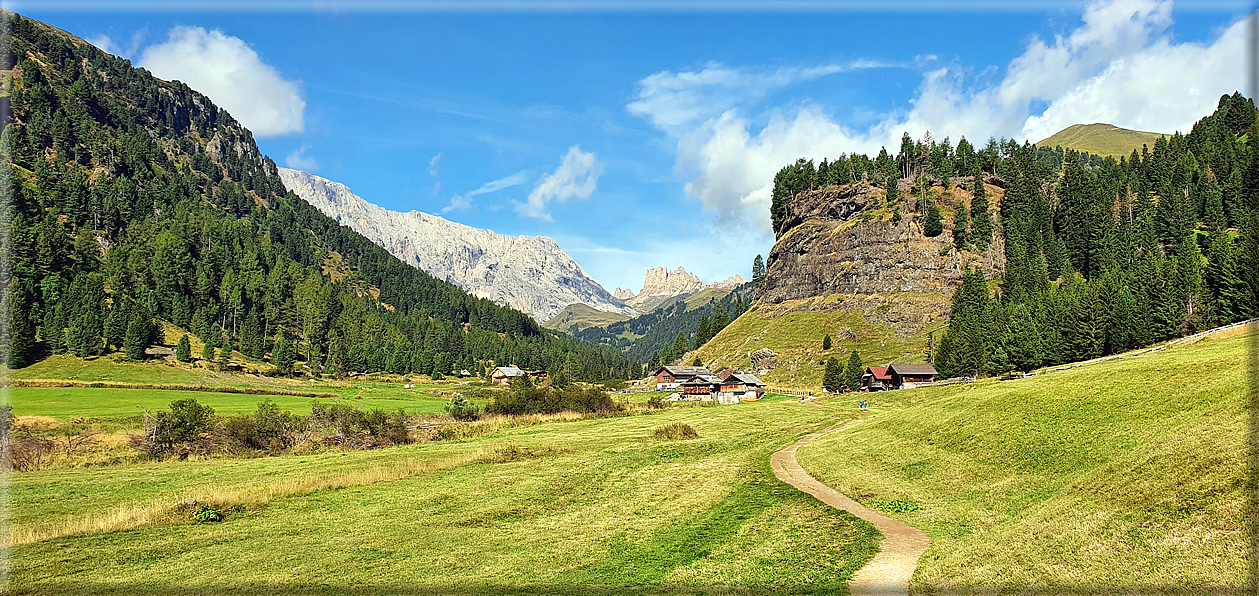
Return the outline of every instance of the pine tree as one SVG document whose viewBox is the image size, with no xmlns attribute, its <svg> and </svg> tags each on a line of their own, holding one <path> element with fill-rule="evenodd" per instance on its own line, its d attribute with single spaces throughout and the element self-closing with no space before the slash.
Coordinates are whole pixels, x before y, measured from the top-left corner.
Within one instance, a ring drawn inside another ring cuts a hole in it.
<svg viewBox="0 0 1259 596">
<path fill-rule="evenodd" d="M 752 270 L 752 280 L 754 283 L 754 287 L 759 288 L 762 286 L 765 280 L 765 266 L 761 255 L 757 254 L 754 260 Z"/>
<path fill-rule="evenodd" d="M 846 391 L 856 391 L 860 389 L 861 378 L 866 370 L 858 353 L 854 349 L 851 353 L 843 374 L 843 386 Z"/>
<path fill-rule="evenodd" d="M 295 359 L 295 349 L 292 341 L 289 340 L 286 333 L 282 332 L 277 335 L 272 352 L 272 363 L 281 374 L 289 374 L 294 371 Z M 213 348 L 207 348 L 213 357 Z"/>
<path fill-rule="evenodd" d="M 10 368 L 19 368 L 31 363 L 30 351 L 35 341 L 36 324 L 31 319 L 31 301 L 24 287 L 17 278 L 11 278 L 4 300 L 5 304 L 0 306 L 0 314 L 9 317 L 9 324 L 6 350 L 2 355 Z"/>
<path fill-rule="evenodd" d="M 132 316 L 131 309 L 128 302 L 120 296 L 116 296 L 113 305 L 106 319 L 104 328 L 106 345 L 114 349 L 121 349 L 125 351 L 124 344 Z"/>
<path fill-rule="evenodd" d="M 203 350 L 201 356 L 202 360 L 209 362 L 214 360 L 215 352 L 215 346 L 214 335 L 212 332 L 203 337 Z"/>
<path fill-rule="evenodd" d="M 826 360 L 824 369 L 823 382 L 823 387 L 828 391 L 833 393 L 841 391 L 843 387 L 843 370 L 836 356 L 832 356 Z"/>
<path fill-rule="evenodd" d="M 175 352 L 176 359 L 181 362 L 189 362 L 191 359 L 191 346 L 188 334 L 184 334 L 178 342 Z"/>
<path fill-rule="evenodd" d="M 923 234 L 927 237 L 936 237 L 943 233 L 943 226 L 940 212 L 934 201 L 927 200 L 923 210 L 924 217 L 923 226 Z"/>
<path fill-rule="evenodd" d="M 831 349 L 832 345 L 832 339 L 830 335 L 826 334 L 823 339 L 822 344 L 822 350 L 826 351 Z"/>
<path fill-rule="evenodd" d="M 976 164 L 974 177 L 975 181 L 970 210 L 972 225 L 971 240 L 980 251 L 985 250 L 991 242 L 992 234 L 992 224 L 987 191 L 984 184 L 982 173 Z"/>
<path fill-rule="evenodd" d="M 148 343 L 149 321 L 145 321 L 141 316 L 136 316 L 131 319 L 126 328 L 125 337 L 123 341 L 123 350 L 126 357 L 131 360 L 138 361 L 144 359 L 145 353 Z"/>
<path fill-rule="evenodd" d="M 887 177 L 885 198 L 887 206 L 895 205 L 899 199 L 899 179 L 894 175 Z"/>
<path fill-rule="evenodd" d="M 242 325 L 240 339 L 240 351 L 249 358 L 260 359 L 265 355 L 265 348 L 262 333 L 255 309 L 250 309 L 246 316 L 244 324 Z"/>
<path fill-rule="evenodd" d="M 54 354 L 60 354 L 65 353 L 67 349 L 63 322 L 64 308 L 59 302 L 56 306 L 46 306 L 43 324 L 41 328 L 41 337 L 50 352 Z"/>
<path fill-rule="evenodd" d="M 954 245 L 960 250 L 966 246 L 969 230 L 969 223 L 968 210 L 964 204 L 959 204 L 955 211 L 953 230 Z"/>
<path fill-rule="evenodd" d="M 673 350 L 677 357 L 683 356 L 686 352 L 690 351 L 690 344 L 684 332 L 679 331 L 675 339 L 673 346 Z"/>
</svg>

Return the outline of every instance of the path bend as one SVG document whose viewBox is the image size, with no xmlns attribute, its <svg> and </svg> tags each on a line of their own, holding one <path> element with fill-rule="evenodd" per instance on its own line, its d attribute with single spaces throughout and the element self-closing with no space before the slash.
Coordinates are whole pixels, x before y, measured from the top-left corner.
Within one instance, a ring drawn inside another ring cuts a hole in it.
<svg viewBox="0 0 1259 596">
<path fill-rule="evenodd" d="M 807 473 L 799 464 L 796 457 L 798 448 L 825 434 L 838 431 L 848 425 L 848 421 L 805 436 L 795 443 L 776 452 L 771 457 L 771 467 L 779 479 L 831 506 L 848 512 L 872 524 L 883 536 L 879 552 L 863 567 L 855 573 L 849 583 L 851 593 L 855 596 L 873 596 L 908 595 L 910 581 L 919 560 L 930 544 L 929 538 L 921 530 L 866 507 L 822 483 Z"/>
</svg>

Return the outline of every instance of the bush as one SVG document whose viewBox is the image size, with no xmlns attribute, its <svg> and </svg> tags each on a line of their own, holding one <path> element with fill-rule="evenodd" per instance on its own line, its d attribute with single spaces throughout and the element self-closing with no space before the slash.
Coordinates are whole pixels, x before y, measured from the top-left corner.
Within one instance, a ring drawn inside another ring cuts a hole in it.
<svg viewBox="0 0 1259 596">
<path fill-rule="evenodd" d="M 221 430 L 228 440 L 244 448 L 265 451 L 273 454 L 281 452 L 298 442 L 298 431 L 305 428 L 304 420 L 299 416 L 286 413 L 274 402 L 268 398 L 259 404 L 255 414 L 237 416 L 226 419 Z"/>
<path fill-rule="evenodd" d="M 655 439 L 687 439 L 698 438 L 699 436 L 696 430 L 688 424 L 679 422 L 675 422 L 655 429 L 654 433 Z"/>
<path fill-rule="evenodd" d="M 333 404 L 327 407 L 320 403 L 314 403 L 309 420 L 311 425 L 331 430 L 335 434 L 334 442 L 346 446 L 357 448 L 370 448 L 394 444 L 407 444 L 411 442 L 410 435 L 407 427 L 409 419 L 402 410 L 391 414 L 377 408 L 369 412 L 364 412 L 346 404 Z"/>
<path fill-rule="evenodd" d="M 150 418 L 146 416 L 145 433 L 134 441 L 136 447 L 154 455 L 174 452 L 177 446 L 186 451 L 208 451 L 207 436 L 214 423 L 214 409 L 200 404 L 195 398 L 187 398 L 171 402 L 168 410 L 158 412 Z"/>
<path fill-rule="evenodd" d="M 657 393 L 652 395 L 647 401 L 647 405 L 652 408 L 658 409 L 662 409 L 666 407 L 666 405 L 661 395 Z"/>
<path fill-rule="evenodd" d="M 477 406 L 461 394 L 457 394 L 444 406 L 445 412 L 457 420 L 469 421 L 478 419 L 480 412 Z"/>
<path fill-rule="evenodd" d="M 198 523 L 211 523 L 223 521 L 225 517 L 223 513 L 208 505 L 202 505 L 192 515 L 194 521 Z"/>
</svg>

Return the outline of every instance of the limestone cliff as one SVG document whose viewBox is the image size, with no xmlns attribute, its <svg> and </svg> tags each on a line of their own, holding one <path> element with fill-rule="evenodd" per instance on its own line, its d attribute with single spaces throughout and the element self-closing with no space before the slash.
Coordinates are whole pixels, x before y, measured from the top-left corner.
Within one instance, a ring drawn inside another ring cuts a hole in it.
<svg viewBox="0 0 1259 596">
<path fill-rule="evenodd" d="M 758 300 L 769 304 L 830 295 L 842 295 L 847 303 L 870 306 L 869 296 L 880 295 L 882 299 L 902 293 L 932 296 L 932 301 L 913 300 L 917 307 L 939 311 L 930 315 L 947 316 L 949 298 L 961 281 L 965 266 L 978 265 L 990 276 L 1004 266 L 1003 245 L 997 237 L 984 252 L 960 251 L 952 246 L 951 216 L 945 215 L 946 232 L 935 238 L 925 237 L 915 214 L 917 205 L 908 186 L 902 185 L 901 222 L 891 224 L 892 211 L 885 207 L 885 191 L 863 182 L 855 184 L 805 192 L 796 196 L 784 225 L 784 229 L 768 257 L 765 284 L 758 293 Z M 932 190 L 947 215 L 955 208 L 968 208 L 971 193 L 959 186 L 945 192 L 938 186 Z M 988 186 L 995 206 L 1004 192 L 998 186 Z M 912 317 L 922 322 L 937 317 Z"/>
</svg>

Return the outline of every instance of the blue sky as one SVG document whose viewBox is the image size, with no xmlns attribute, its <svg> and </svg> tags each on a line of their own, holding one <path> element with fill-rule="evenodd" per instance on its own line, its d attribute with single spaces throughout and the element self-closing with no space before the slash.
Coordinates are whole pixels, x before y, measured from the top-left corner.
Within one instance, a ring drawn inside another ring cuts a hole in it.
<svg viewBox="0 0 1259 596">
<path fill-rule="evenodd" d="M 462 13 L 403 1 L 367 11 L 352 3 L 240 3 L 216 10 L 214 3 L 5 3 L 6 7 L 67 30 L 166 78 L 178 78 L 205 93 L 252 129 L 263 152 L 277 161 L 345 184 L 368 201 L 399 211 L 419 210 L 501 233 L 551 236 L 604 287 L 640 288 L 645 268 L 683 266 L 710 282 L 738 273 L 748 278 L 754 255 L 769 253 L 768 192 L 774 171 L 797 156 L 822 157 L 894 146 L 902 131 L 983 140 L 992 135 L 1036 141 L 1072 123 L 1102 121 L 1147 131 L 1183 130 L 1213 108 L 1220 94 L 1244 89 L 1245 3 L 1156 1 L 923 4 L 890 0 L 878 3 L 690 4 L 687 10 L 575 3 L 552 10 L 477 4 Z"/>
</svg>

